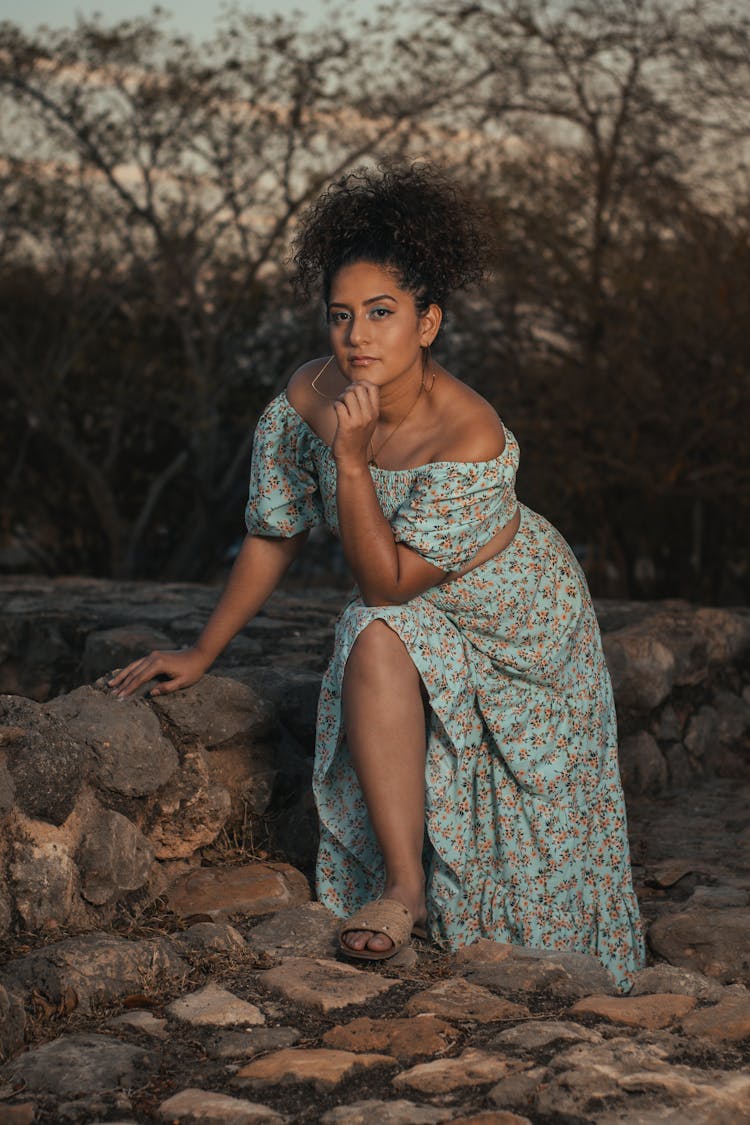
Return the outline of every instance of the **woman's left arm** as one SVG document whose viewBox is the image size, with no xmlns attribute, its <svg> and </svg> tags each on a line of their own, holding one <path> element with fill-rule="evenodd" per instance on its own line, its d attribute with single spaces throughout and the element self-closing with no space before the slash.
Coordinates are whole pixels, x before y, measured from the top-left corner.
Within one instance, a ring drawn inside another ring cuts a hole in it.
<svg viewBox="0 0 750 1125">
<path fill-rule="evenodd" d="M 426 561 L 413 550 L 395 542 L 391 527 L 380 508 L 368 464 L 369 444 L 378 419 L 378 389 L 370 384 L 360 383 L 351 387 L 334 403 L 338 424 L 332 447 L 337 469 L 337 504 L 340 539 L 345 556 L 352 570 L 365 605 L 376 606 L 401 604 L 442 581 L 447 572 Z"/>
</svg>

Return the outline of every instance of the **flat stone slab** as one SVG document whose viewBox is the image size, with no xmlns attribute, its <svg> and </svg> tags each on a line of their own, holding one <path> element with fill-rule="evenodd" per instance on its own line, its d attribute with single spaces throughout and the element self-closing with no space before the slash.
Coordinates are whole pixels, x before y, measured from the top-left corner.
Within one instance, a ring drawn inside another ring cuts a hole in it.
<svg viewBox="0 0 750 1125">
<path fill-rule="evenodd" d="M 724 992 L 723 985 L 695 970 L 662 963 L 645 968 L 636 974 L 630 996 L 646 995 L 656 993 L 667 993 L 688 995 L 703 1000 L 719 1000 Z"/>
<path fill-rule="evenodd" d="M 499 998 L 487 989 L 460 979 L 447 979 L 436 984 L 411 998 L 405 1007 L 409 1014 L 429 1013 L 450 1019 L 485 1023 L 529 1017 L 531 1013 L 527 1007 Z"/>
<path fill-rule="evenodd" d="M 271 913 L 309 900 L 311 896 L 309 885 L 303 874 L 290 865 L 282 863 L 255 863 L 236 867 L 198 868 L 179 877 L 165 890 L 165 898 L 170 908 L 177 914 L 186 917 L 197 914 L 205 914 L 216 920 L 235 914 L 253 916 Z"/>
<path fill-rule="evenodd" d="M 325 906 L 316 902 L 309 902 L 296 907 L 284 908 L 266 918 L 251 930 L 247 938 L 247 944 L 251 950 L 277 957 L 299 956 L 304 957 L 334 957 L 338 948 L 337 934 L 340 922 Z"/>
<path fill-rule="evenodd" d="M 166 1009 L 169 1016 L 179 1022 L 197 1026 L 231 1027 L 240 1024 L 248 1026 L 265 1024 L 265 1018 L 257 1006 L 240 999 L 230 992 L 210 982 L 200 990 L 173 1001 Z"/>
<path fill-rule="evenodd" d="M 368 1070 L 374 1067 L 395 1065 L 395 1060 L 388 1056 L 375 1053 L 360 1053 L 324 1048 L 311 1049 L 289 1048 L 253 1061 L 240 1069 L 232 1081 L 266 1085 L 284 1083 L 313 1082 L 317 1088 L 331 1088 L 344 1079 L 360 1071 Z"/>
<path fill-rule="evenodd" d="M 453 1113 L 443 1108 L 421 1106 L 407 1100 L 383 1101 L 375 1099 L 370 1099 L 347 1105 L 335 1107 L 324 1114 L 321 1119 L 321 1125 L 385 1125 L 436 1125 L 452 1119 Z"/>
<path fill-rule="evenodd" d="M 488 1045 L 494 1048 L 509 1046 L 531 1051 L 547 1047 L 552 1043 L 581 1042 L 597 1043 L 602 1041 L 602 1035 L 594 1030 L 570 1021 L 541 1020 L 522 1023 L 498 1033 L 490 1041 Z"/>
<path fill-rule="evenodd" d="M 404 1061 L 433 1057 L 442 1054 L 456 1042 L 460 1034 L 448 1023 L 434 1015 L 421 1015 L 414 1018 L 402 1018 L 382 1019 L 363 1017 L 329 1030 L 322 1038 L 325 1046 L 358 1052 L 382 1052 Z"/>
<path fill-rule="evenodd" d="M 266 989 L 291 1001 L 323 1013 L 332 1012 L 356 1004 L 362 1004 L 398 985 L 399 981 L 386 978 L 353 967 L 322 959 L 298 958 L 287 958 L 278 966 L 264 972 L 258 976 L 259 983 Z"/>
<path fill-rule="evenodd" d="M 489 1110 L 466 1116 L 451 1118 L 452 1125 L 532 1125 L 530 1119 L 511 1112 L 500 1110 Z"/>
<path fill-rule="evenodd" d="M 158 1111 L 160 1117 L 171 1125 L 176 1122 L 180 1125 L 277 1125 L 281 1125 L 285 1118 L 267 1106 L 222 1094 L 199 1089 L 189 1088 L 174 1095 L 161 1104 Z"/>
<path fill-rule="evenodd" d="M 682 1030 L 688 1034 L 701 1036 L 717 1042 L 737 1042 L 750 1038 L 750 992 L 740 986 L 725 989 L 725 995 L 716 1005 L 691 1012 L 682 1022 Z"/>
<path fill-rule="evenodd" d="M 668 994 L 651 994 L 653 995 L 631 997 L 591 996 L 578 1001 L 569 1010 L 572 1015 L 596 1015 L 613 1022 L 632 1027 L 654 1030 L 667 1027 L 692 1010 L 697 1004 L 696 997 Z"/>
<path fill-rule="evenodd" d="M 478 942 L 456 954 L 457 971 L 472 982 L 502 993 L 517 994 L 543 991 L 560 1000 L 576 1000 L 595 993 L 607 995 L 620 994 L 614 978 L 593 955 L 572 952 L 539 950 L 526 947 L 486 943 L 495 949 L 490 950 L 482 943 Z M 491 960 L 481 960 L 482 954 L 491 953 Z"/>
<path fill-rule="evenodd" d="M 160 1040 L 168 1038 L 167 1021 L 157 1017 L 147 1010 L 136 1009 L 125 1012 L 108 1020 L 105 1026 L 115 1029 L 125 1029 L 138 1031 Z"/>
<path fill-rule="evenodd" d="M 241 933 L 234 927 L 226 923 L 216 922 L 201 922 L 193 925 L 181 932 L 172 935 L 173 942 L 185 954 L 198 953 L 223 952 L 241 953 L 247 951 L 247 944 Z"/>
<path fill-rule="evenodd" d="M 151 1053 L 108 1036 L 93 1034 L 71 1034 L 32 1048 L 3 1067 L 3 1077 L 12 1082 L 22 1082 L 27 1090 L 69 1099 L 143 1085 L 145 1078 L 158 1064 Z"/>
<path fill-rule="evenodd" d="M 394 1079 L 393 1084 L 396 1088 L 408 1087 L 426 1094 L 445 1094 L 454 1090 L 496 1082 L 516 1070 L 524 1069 L 525 1064 L 499 1057 L 476 1048 L 467 1048 L 461 1055 L 455 1058 L 437 1060 L 420 1064 L 400 1074 Z"/>
<path fill-rule="evenodd" d="M 206 1053 L 213 1059 L 246 1059 L 294 1045 L 302 1035 L 296 1028 L 284 1027 L 271 1028 L 259 1027 L 248 1031 L 217 1031 L 215 1035 L 204 1041 Z"/>
</svg>

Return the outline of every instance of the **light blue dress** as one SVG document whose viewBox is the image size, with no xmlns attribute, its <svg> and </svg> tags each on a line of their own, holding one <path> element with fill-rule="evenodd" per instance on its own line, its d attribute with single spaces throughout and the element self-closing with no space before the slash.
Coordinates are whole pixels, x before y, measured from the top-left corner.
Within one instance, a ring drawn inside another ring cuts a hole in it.
<svg viewBox="0 0 750 1125">
<path fill-rule="evenodd" d="M 348 751 L 341 717 L 341 689 L 347 657 L 359 633 L 374 620 L 383 620 L 400 636 L 421 676 L 429 698 L 426 776 L 426 847 L 428 919 L 432 938 L 453 950 L 480 937 L 547 949 L 563 949 L 595 954 L 626 990 L 644 960 L 638 906 L 632 885 L 624 803 L 618 768 L 616 723 L 611 688 L 593 608 L 582 571 L 564 540 L 544 518 L 520 505 L 520 529 L 507 549 L 459 578 L 439 584 L 399 606 L 367 607 L 356 593 L 337 621 L 334 653 L 323 681 L 318 713 L 314 789 L 321 825 L 317 878 L 319 900 L 344 918 L 380 894 L 384 882 L 383 865 Z M 437 462 L 406 470 L 371 469 L 380 506 L 397 539 L 446 572 L 469 562 L 516 511 L 515 480 L 519 453 L 514 436 L 506 430 L 506 446 L 500 457 L 484 462 Z M 336 466 L 330 450 L 281 394 L 267 407 L 256 429 L 246 521 L 250 535 L 290 536 L 323 522 L 337 535 Z"/>
</svg>

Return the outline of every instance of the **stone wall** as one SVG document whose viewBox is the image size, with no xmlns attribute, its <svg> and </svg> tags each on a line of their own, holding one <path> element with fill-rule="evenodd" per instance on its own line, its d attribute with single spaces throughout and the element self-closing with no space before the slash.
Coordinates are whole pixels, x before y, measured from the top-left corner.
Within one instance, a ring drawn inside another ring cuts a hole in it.
<svg viewBox="0 0 750 1125">
<path fill-rule="evenodd" d="M 329 650 L 333 620 L 346 595 L 330 590 L 275 594 L 264 611 L 228 649 L 216 671 L 186 692 L 154 699 L 115 700 L 106 688 L 106 672 L 154 646 L 177 647 L 193 639 L 217 595 L 206 587 L 76 581 L 5 581 L 0 586 L 0 682 L 7 694 L 0 699 L 0 932 L 101 926 L 117 908 L 151 901 L 217 840 L 267 838 L 269 847 L 303 869 L 312 863 L 317 837 L 310 782 L 317 691 Z M 750 777 L 750 689 L 746 670 L 750 643 L 750 612 L 697 608 L 680 603 L 602 603 L 597 607 L 616 695 L 621 731 L 621 767 L 627 793 L 652 795 L 709 776 Z"/>
</svg>

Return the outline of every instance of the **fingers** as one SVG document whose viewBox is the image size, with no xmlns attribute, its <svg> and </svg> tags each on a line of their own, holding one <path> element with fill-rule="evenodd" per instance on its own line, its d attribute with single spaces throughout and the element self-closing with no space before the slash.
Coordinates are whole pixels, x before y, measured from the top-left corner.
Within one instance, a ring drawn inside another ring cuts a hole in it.
<svg viewBox="0 0 750 1125">
<path fill-rule="evenodd" d="M 126 698 L 133 694 L 141 686 L 162 673 L 169 673 L 167 654 L 155 651 L 148 656 L 133 662 L 124 669 L 120 671 L 108 682 L 108 686 L 114 689 L 114 695 L 118 698 Z"/>
</svg>

